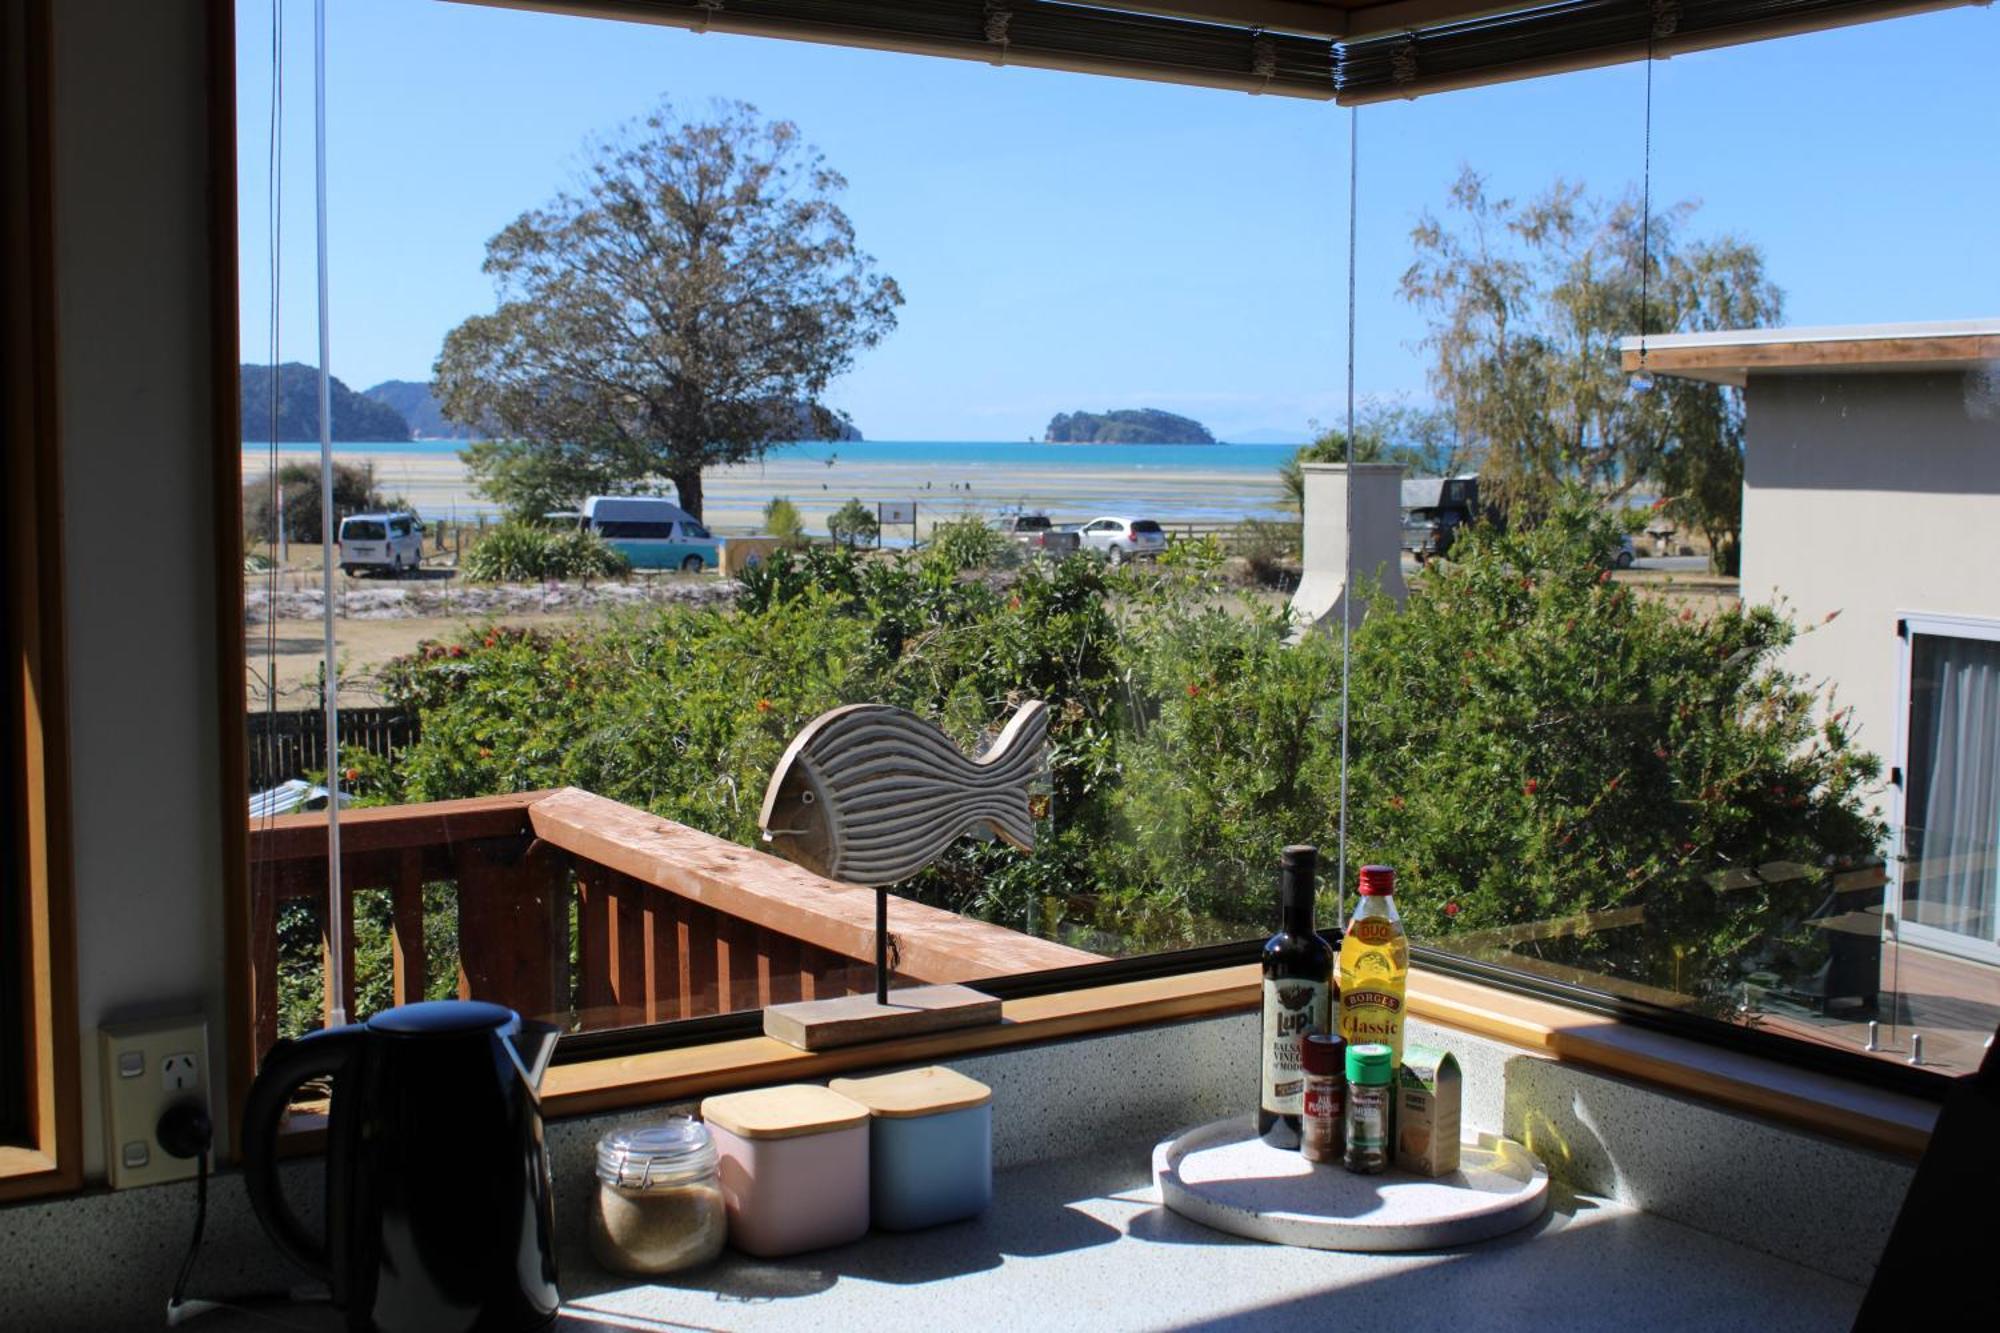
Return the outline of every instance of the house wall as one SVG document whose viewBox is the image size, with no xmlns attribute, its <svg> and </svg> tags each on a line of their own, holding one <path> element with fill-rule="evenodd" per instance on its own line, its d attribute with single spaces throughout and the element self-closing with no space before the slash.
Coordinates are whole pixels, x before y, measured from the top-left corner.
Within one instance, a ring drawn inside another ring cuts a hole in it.
<svg viewBox="0 0 2000 1333">
<path fill-rule="evenodd" d="M 1834 706 L 1853 706 L 1857 742 L 1892 764 L 1899 711 L 1897 616 L 1917 611 L 2000 618 L 2000 408 L 1988 375 L 1952 373 L 1753 374 L 1748 390 L 1741 592 L 1748 602 L 1786 601 L 1805 632 L 1788 652 L 1787 664 L 1813 681 L 1834 683 Z"/>
<path fill-rule="evenodd" d="M 99 1024 L 136 1017 L 201 1012 L 208 1019 L 218 1112 L 225 1082 L 222 853 L 218 802 L 243 800 L 221 788 L 212 532 L 207 126 L 204 7 L 198 0 L 65 0 L 53 7 L 53 169 L 62 422 L 65 553 L 85 1168 L 92 1179 L 103 1178 L 96 1039 Z"/>
</svg>

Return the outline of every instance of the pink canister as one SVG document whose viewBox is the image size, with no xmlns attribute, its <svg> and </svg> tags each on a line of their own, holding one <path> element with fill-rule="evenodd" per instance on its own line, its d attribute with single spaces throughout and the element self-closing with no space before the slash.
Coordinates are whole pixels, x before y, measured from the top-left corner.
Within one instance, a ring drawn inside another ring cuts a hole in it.
<svg viewBox="0 0 2000 1333">
<path fill-rule="evenodd" d="M 752 1256 L 774 1257 L 845 1243 L 865 1235 L 870 1223 L 869 1108 L 817 1085 L 790 1085 L 709 1097 L 700 1109 L 714 1139 L 731 1243 Z"/>
</svg>

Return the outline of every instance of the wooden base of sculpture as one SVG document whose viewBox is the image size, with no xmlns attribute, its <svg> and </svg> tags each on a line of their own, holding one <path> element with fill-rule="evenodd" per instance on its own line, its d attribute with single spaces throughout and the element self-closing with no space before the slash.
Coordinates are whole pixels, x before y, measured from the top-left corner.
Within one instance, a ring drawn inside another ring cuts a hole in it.
<svg viewBox="0 0 2000 1333">
<path fill-rule="evenodd" d="M 858 995 L 768 1007 L 764 1012 L 764 1035 L 801 1050 L 814 1051 L 958 1028 L 996 1024 L 1001 1021 L 1001 1000 L 961 985 L 945 984 L 891 990 L 886 1005 L 872 995 Z"/>
</svg>

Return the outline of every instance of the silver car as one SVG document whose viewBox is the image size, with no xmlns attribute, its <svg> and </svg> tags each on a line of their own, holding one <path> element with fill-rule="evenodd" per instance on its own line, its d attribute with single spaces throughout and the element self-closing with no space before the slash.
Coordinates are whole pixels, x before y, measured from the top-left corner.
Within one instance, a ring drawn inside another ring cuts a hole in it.
<svg viewBox="0 0 2000 1333">
<path fill-rule="evenodd" d="M 1113 564 L 1121 563 L 1127 558 L 1157 556 L 1166 549 L 1167 537 L 1159 523 L 1153 520 L 1106 516 L 1095 519 L 1081 525 L 1078 530 L 1081 548 L 1102 553 Z"/>
</svg>

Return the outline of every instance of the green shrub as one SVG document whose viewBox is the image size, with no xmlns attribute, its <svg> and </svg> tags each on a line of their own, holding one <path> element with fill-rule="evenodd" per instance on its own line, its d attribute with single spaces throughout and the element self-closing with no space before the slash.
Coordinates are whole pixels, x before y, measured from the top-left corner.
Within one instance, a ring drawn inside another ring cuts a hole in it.
<svg viewBox="0 0 2000 1333">
<path fill-rule="evenodd" d="M 320 522 L 321 486 L 319 465 L 299 462 L 282 463 L 277 472 L 278 489 L 282 493 L 285 536 L 288 542 L 317 543 L 322 540 Z M 406 509 L 406 500 L 385 495 L 378 486 L 373 462 L 337 462 L 333 465 L 334 503 L 338 515 Z M 278 512 L 268 474 L 245 483 L 243 490 L 243 518 L 246 541 L 275 544 L 278 533 Z"/>
<path fill-rule="evenodd" d="M 482 582 L 529 582 L 549 579 L 588 582 L 594 578 L 621 577 L 630 571 L 629 561 L 594 532 L 580 529 L 555 530 L 512 519 L 487 532 L 466 556 L 464 570 L 467 579 Z"/>
<path fill-rule="evenodd" d="M 1297 523 L 1279 523 L 1260 520 L 1250 520 L 1241 525 L 1231 544 L 1231 549 L 1245 559 L 1251 578 L 1262 587 L 1287 588 L 1296 583 L 1298 562 L 1302 554 L 1302 525 Z"/>
<path fill-rule="evenodd" d="M 966 515 L 934 525 L 926 548 L 936 560 L 959 570 L 984 569 L 1006 562 L 1018 552 L 1010 538 L 976 515 Z"/>
<path fill-rule="evenodd" d="M 850 547 L 864 542 L 872 544 L 879 540 L 880 525 L 876 514 L 856 498 L 852 498 L 829 516 L 828 529 L 830 537 L 836 542 Z"/>
<path fill-rule="evenodd" d="M 797 508 L 787 497 L 774 497 L 763 509 L 763 531 L 767 534 L 781 539 L 787 544 L 801 544 L 807 539 L 804 521 Z"/>
</svg>

